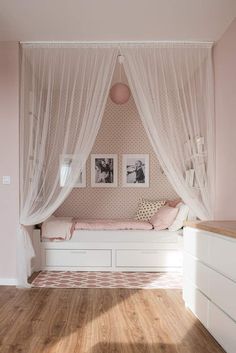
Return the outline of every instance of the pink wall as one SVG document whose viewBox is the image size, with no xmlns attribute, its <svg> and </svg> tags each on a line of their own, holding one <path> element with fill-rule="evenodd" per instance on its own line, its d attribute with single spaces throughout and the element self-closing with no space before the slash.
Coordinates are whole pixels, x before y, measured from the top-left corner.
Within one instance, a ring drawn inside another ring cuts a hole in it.
<svg viewBox="0 0 236 353">
<path fill-rule="evenodd" d="M 19 220 L 19 168 L 19 107 L 18 95 L 19 85 L 19 47 L 17 42 L 2 42 L 0 45 L 0 162 L 0 219 L 1 223 L 0 232 L 0 283 L 13 283 L 16 275 L 16 233 Z M 2 175 L 7 175 L 11 176 L 11 185 L 2 185 Z"/>
<path fill-rule="evenodd" d="M 117 154 L 118 160 L 118 186 L 114 188 L 97 188 L 91 187 L 91 182 L 90 177 L 91 169 L 90 156 L 87 162 L 87 178 L 86 188 L 74 188 L 70 195 L 56 212 L 56 216 L 70 216 L 82 218 L 133 218 L 137 209 L 139 199 L 143 198 L 155 200 L 161 200 L 174 199 L 178 197 L 169 182 L 166 176 L 162 172 L 161 168 L 144 129 L 132 96 L 126 104 L 122 105 L 115 104 L 108 98 L 101 126 L 94 145 L 92 149 L 92 154 Z M 150 175 L 148 188 L 138 188 L 122 187 L 122 154 L 149 154 L 149 173 Z"/>
<path fill-rule="evenodd" d="M 214 49 L 215 80 L 216 122 L 216 196 L 215 219 L 236 219 L 236 138 L 236 19 L 222 37 L 217 43 Z"/>
</svg>

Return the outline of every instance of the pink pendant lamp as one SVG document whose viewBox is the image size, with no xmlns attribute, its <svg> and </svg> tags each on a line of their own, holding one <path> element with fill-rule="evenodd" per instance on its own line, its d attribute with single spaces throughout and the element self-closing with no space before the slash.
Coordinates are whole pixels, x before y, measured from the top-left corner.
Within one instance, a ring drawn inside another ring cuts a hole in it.
<svg viewBox="0 0 236 353">
<path fill-rule="evenodd" d="M 122 65 L 124 61 L 124 57 L 121 55 L 118 56 L 118 61 L 120 65 L 120 82 L 115 83 L 111 88 L 110 91 L 110 97 L 112 101 L 116 104 L 120 104 L 118 105 L 125 104 L 129 99 L 131 94 L 128 85 L 125 84 L 121 82 L 121 65 Z"/>
</svg>

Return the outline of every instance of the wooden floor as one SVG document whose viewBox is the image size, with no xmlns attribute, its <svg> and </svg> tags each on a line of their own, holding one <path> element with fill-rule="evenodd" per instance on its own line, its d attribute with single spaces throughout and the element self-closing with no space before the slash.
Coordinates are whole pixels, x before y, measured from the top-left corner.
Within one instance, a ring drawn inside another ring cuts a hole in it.
<svg viewBox="0 0 236 353">
<path fill-rule="evenodd" d="M 0 287 L 0 353 L 155 353 L 159 352 L 172 353 L 215 353 L 224 352 L 199 322 L 195 319 L 191 313 L 184 308 L 180 290 L 141 290 L 119 289 L 17 289 L 13 287 Z"/>
</svg>

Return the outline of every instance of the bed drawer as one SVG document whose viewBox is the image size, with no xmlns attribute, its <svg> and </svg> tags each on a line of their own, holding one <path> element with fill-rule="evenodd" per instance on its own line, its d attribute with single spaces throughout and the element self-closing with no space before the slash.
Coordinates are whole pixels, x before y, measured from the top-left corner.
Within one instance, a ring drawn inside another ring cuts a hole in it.
<svg viewBox="0 0 236 353">
<path fill-rule="evenodd" d="M 60 266 L 69 267 L 111 267 L 111 250 L 90 250 L 82 249 L 74 250 L 66 249 L 68 250 L 58 249 L 45 249 L 45 262 L 46 266 L 51 267 L 62 267 Z"/>
<path fill-rule="evenodd" d="M 182 257 L 180 251 L 170 250 L 116 250 L 116 266 L 121 267 L 178 267 L 182 266 Z"/>
</svg>

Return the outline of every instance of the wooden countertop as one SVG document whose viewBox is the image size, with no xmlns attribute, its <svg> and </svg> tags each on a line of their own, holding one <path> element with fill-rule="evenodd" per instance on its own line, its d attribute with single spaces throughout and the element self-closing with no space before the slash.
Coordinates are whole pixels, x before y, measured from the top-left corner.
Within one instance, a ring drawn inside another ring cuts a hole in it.
<svg viewBox="0 0 236 353">
<path fill-rule="evenodd" d="M 236 221 L 186 221 L 185 224 L 186 227 L 190 227 L 207 231 L 223 235 L 234 238 L 236 238 Z"/>
</svg>

